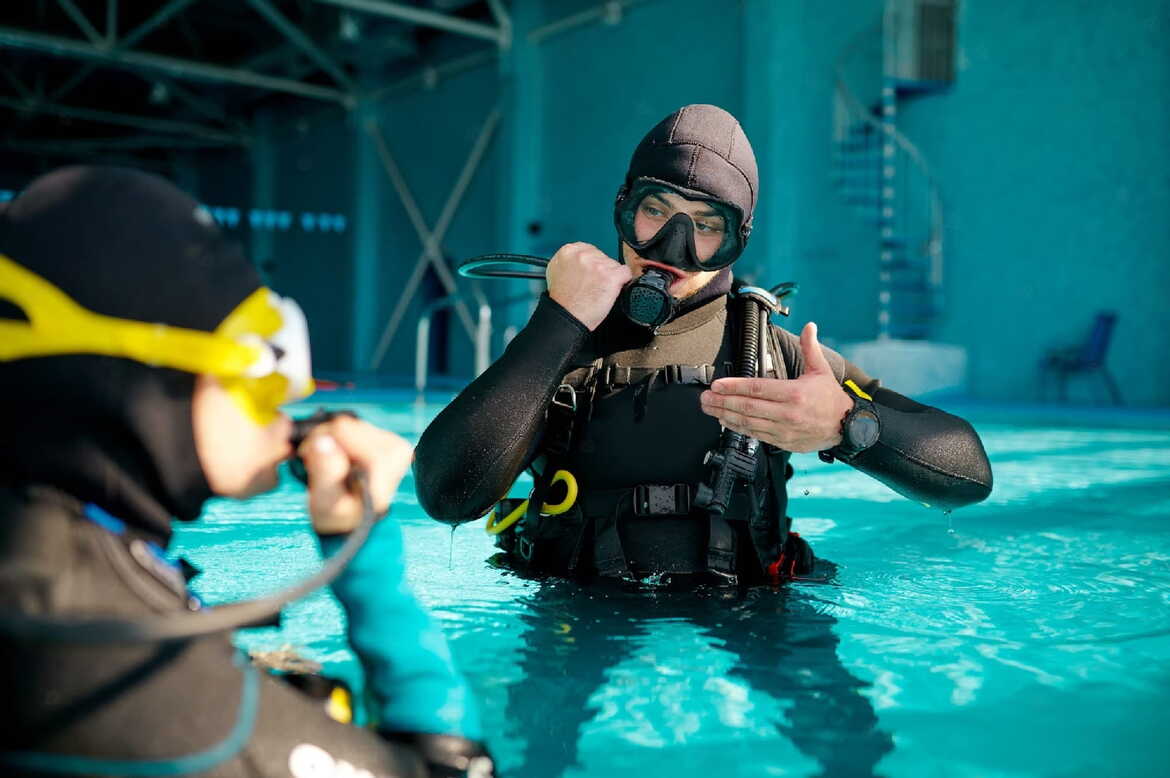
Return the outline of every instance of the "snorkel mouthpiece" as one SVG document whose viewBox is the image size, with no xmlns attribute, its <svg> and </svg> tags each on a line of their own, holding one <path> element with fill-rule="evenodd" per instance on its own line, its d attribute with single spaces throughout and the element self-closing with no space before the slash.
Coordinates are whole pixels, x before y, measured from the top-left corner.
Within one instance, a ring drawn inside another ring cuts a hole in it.
<svg viewBox="0 0 1170 778">
<path fill-rule="evenodd" d="M 639 278 L 624 289 L 621 298 L 622 311 L 631 321 L 652 330 L 656 329 L 672 317 L 675 309 L 675 302 L 669 291 L 672 280 L 671 275 L 664 271 L 649 267 Z"/>
</svg>

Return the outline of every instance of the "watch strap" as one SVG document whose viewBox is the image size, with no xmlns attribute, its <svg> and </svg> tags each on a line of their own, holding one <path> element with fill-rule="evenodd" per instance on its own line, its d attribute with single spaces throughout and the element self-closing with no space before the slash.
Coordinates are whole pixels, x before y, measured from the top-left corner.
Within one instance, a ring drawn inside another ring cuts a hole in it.
<svg viewBox="0 0 1170 778">
<path fill-rule="evenodd" d="M 827 464 L 837 460 L 848 462 L 865 449 L 852 447 L 849 443 L 848 429 L 852 420 L 859 412 L 866 411 L 879 419 L 872 397 L 858 386 L 851 378 L 843 382 L 843 387 L 849 395 L 853 401 L 853 405 L 842 418 L 841 426 L 842 442 L 827 450 L 818 452 L 818 457 Z"/>
</svg>

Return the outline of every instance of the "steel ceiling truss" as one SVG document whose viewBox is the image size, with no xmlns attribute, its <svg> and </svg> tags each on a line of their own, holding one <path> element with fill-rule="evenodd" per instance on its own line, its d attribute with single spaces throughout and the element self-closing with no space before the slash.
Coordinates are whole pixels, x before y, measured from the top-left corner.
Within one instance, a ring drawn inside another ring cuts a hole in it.
<svg viewBox="0 0 1170 778">
<path fill-rule="evenodd" d="M 0 26 L 0 48 L 20 49 L 85 63 L 69 78 L 46 93 L 41 82 L 30 89 L 11 69 L 0 65 L 0 77 L 14 89 L 16 94 L 0 98 L 0 105 L 26 116 L 46 115 L 145 130 L 152 133 L 173 133 L 201 143 L 248 145 L 249 139 L 241 124 L 231 122 L 222 106 L 183 85 L 188 81 L 242 86 L 340 105 L 350 110 L 361 100 L 358 87 L 341 62 L 280 11 L 273 0 L 246 0 L 247 4 L 288 42 L 253 58 L 239 67 L 135 50 L 142 40 L 193 6 L 199 0 L 169 0 L 138 25 L 119 34 L 119 0 L 106 0 L 104 31 L 80 9 L 75 0 L 55 0 L 83 37 L 74 38 Z M 129 71 L 164 90 L 191 111 L 218 126 L 107 111 L 65 104 L 62 100 L 99 69 L 113 67 Z M 502 0 L 487 0 L 495 25 L 388 0 L 311 0 L 316 3 L 491 41 L 504 48 L 510 44 L 512 23 Z M 318 70 L 328 75 L 334 85 L 322 85 L 301 80 Z M 284 63 L 291 67 L 286 77 L 263 72 L 259 69 Z M 290 58 L 303 63 L 302 55 L 311 64 L 292 67 Z M 403 54 L 412 50 L 402 43 Z"/>
</svg>

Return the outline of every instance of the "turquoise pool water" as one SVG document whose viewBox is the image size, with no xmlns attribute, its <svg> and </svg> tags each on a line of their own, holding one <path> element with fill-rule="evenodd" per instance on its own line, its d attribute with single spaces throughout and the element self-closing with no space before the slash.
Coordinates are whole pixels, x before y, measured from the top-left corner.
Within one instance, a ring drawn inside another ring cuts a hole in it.
<svg viewBox="0 0 1170 778">
<path fill-rule="evenodd" d="M 890 776 L 979 778 L 1170 775 L 1170 424 L 1159 428 L 982 421 L 974 416 L 995 468 L 996 487 L 989 501 L 949 516 L 912 504 L 849 468 L 798 455 L 790 488 L 797 529 L 839 568 L 833 584 L 799 584 L 734 600 L 688 594 L 637 594 L 520 579 L 485 564 L 494 549 L 480 522 L 452 532 L 423 515 L 408 478 L 400 492 L 393 517 L 405 528 L 413 588 L 442 620 L 459 662 L 480 697 L 491 744 L 505 775 L 544 778 L 563 776 Z M 174 549 L 207 570 L 197 587 L 212 603 L 264 592 L 309 573 L 319 562 L 303 516 L 303 491 L 287 480 L 278 491 L 247 503 L 215 502 L 201 521 L 178 531 Z M 241 632 L 237 641 L 250 648 L 292 647 L 352 678 L 356 666 L 343 641 L 340 610 L 328 595 L 320 592 L 287 609 L 283 628 Z M 441 406 L 413 404 L 405 395 L 388 394 L 345 405 L 413 440 Z"/>
</svg>

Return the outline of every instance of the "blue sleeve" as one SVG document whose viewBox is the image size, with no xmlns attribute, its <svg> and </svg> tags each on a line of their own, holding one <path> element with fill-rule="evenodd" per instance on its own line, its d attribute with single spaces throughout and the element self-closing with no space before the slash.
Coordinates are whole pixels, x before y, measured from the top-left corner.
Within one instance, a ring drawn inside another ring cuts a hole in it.
<svg viewBox="0 0 1170 778">
<path fill-rule="evenodd" d="M 416 599 L 406 582 L 403 541 L 400 526 L 389 517 L 377 523 L 356 556 L 332 584 L 333 592 L 344 608 L 348 623 L 348 638 L 365 671 L 367 692 L 375 707 L 370 712 L 380 731 L 458 735 L 475 741 L 483 738 L 476 703 L 466 682 L 454 666 L 449 647 L 438 624 Z M 320 537 L 323 554 L 331 555 L 341 546 L 344 536 Z"/>
</svg>

